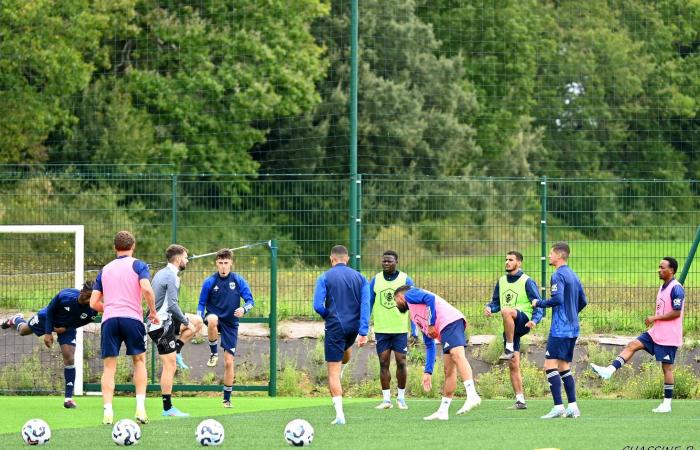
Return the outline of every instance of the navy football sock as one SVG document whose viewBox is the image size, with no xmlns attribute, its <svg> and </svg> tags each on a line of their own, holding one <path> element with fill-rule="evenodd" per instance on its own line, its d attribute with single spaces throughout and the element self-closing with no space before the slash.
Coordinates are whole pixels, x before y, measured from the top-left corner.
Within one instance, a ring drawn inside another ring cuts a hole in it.
<svg viewBox="0 0 700 450">
<path fill-rule="evenodd" d="M 210 353 L 213 354 L 218 354 L 217 345 L 217 341 L 209 341 Z"/>
<path fill-rule="evenodd" d="M 74 392 L 74 388 L 76 375 L 76 370 L 74 365 L 64 367 L 65 391 L 65 398 L 72 398 Z"/>
<path fill-rule="evenodd" d="M 232 391 L 232 386 L 228 386 L 224 385 L 223 389 L 224 401 L 230 401 L 230 399 Z"/>
<path fill-rule="evenodd" d="M 617 356 L 616 358 L 611 364 L 616 370 L 620 369 L 626 362 L 626 360 L 621 356 Z"/>
<path fill-rule="evenodd" d="M 563 405 L 562 395 L 561 390 L 562 380 L 560 375 L 557 369 L 550 369 L 546 370 L 546 374 L 549 384 L 555 406 Z"/>
<path fill-rule="evenodd" d="M 568 399 L 568 403 L 572 403 L 576 402 L 575 381 L 573 375 L 570 370 L 566 370 L 559 373 Z"/>
</svg>

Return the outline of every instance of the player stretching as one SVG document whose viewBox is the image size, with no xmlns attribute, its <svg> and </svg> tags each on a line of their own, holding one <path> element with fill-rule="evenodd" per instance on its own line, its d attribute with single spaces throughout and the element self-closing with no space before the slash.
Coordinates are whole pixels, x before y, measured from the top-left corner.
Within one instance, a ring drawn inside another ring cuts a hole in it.
<svg viewBox="0 0 700 450">
<path fill-rule="evenodd" d="M 411 319 L 415 325 L 423 331 L 423 337 L 426 347 L 426 364 L 423 377 L 423 387 L 426 392 L 432 389 L 432 373 L 435 356 L 435 346 L 434 339 L 439 339 L 443 348 L 445 377 L 442 400 L 438 410 L 423 420 L 448 420 L 449 416 L 448 412 L 457 384 L 457 370 L 464 384 L 467 396 L 465 403 L 458 411 L 458 415 L 464 414 L 480 404 L 481 400 L 475 389 L 471 367 L 466 357 L 465 350 L 467 342 L 465 335 L 466 321 L 462 313 L 439 296 L 428 291 L 405 285 L 396 289 L 394 297 L 398 310 L 402 313 L 409 311 Z"/>
<path fill-rule="evenodd" d="M 34 315 L 27 322 L 20 313 L 3 322 L 0 326 L 3 330 L 14 327 L 21 337 L 34 333 L 38 336 L 43 336 L 44 343 L 49 349 L 54 343 L 53 332 L 57 333 L 64 364 L 65 393 L 64 408 L 77 408 L 76 404 L 72 399 L 76 374 L 74 363 L 74 357 L 76 342 L 76 329 L 94 321 L 98 313 L 90 308 L 89 301 L 93 286 L 92 281 L 86 281 L 81 290 L 71 288 L 63 289 L 53 298 L 49 304 Z"/>
<path fill-rule="evenodd" d="M 149 422 L 145 407 L 145 398 L 147 382 L 147 373 L 145 357 L 146 330 L 143 322 L 142 295 L 146 299 L 149 310 L 148 319 L 153 323 L 160 323 L 155 311 L 154 294 L 149 280 L 150 276 L 146 263 L 133 257 L 136 243 L 133 235 L 127 231 L 120 231 L 114 237 L 114 247 L 117 258 L 106 265 L 98 274 L 90 300 L 90 307 L 103 314 L 101 328 L 101 355 L 104 365 L 101 385 L 104 411 L 103 424 L 112 424 L 114 415 L 112 404 L 114 394 L 117 359 L 123 342 L 126 346 L 126 354 L 132 356 L 134 371 L 133 379 L 136 393 L 136 420 L 144 424 Z"/>
<path fill-rule="evenodd" d="M 231 408 L 231 396 L 234 380 L 234 360 L 237 342 L 239 319 L 253 308 L 254 300 L 246 280 L 239 274 L 232 272 L 234 257 L 232 251 L 228 249 L 222 249 L 217 252 L 215 258 L 217 272 L 206 279 L 203 284 L 198 302 L 198 314 L 207 322 L 210 351 L 208 367 L 214 367 L 218 361 L 218 355 L 217 344 L 219 331 L 221 335 L 221 347 L 224 351 L 223 407 Z M 240 305 L 243 298 L 244 304 Z"/>
<path fill-rule="evenodd" d="M 494 313 L 501 312 L 503 327 L 504 352 L 500 358 L 509 362 L 510 381 L 517 397 L 513 409 L 523 410 L 527 408 L 523 391 L 520 369 L 520 339 L 538 324 L 542 318 L 545 311 L 541 308 L 533 308 L 531 301 L 540 299 L 536 283 L 521 270 L 523 258 L 522 254 L 516 251 L 509 251 L 506 256 L 505 268 L 507 272 L 499 280 L 494 289 L 492 300 L 485 308 L 485 314 L 488 318 Z"/>
<path fill-rule="evenodd" d="M 638 351 L 643 349 L 649 353 L 655 355 L 655 359 L 661 363 L 664 376 L 664 398 L 662 403 L 652 411 L 658 413 L 671 413 L 671 403 L 674 385 L 674 378 L 672 369 L 677 349 L 682 345 L 683 339 L 682 335 L 683 331 L 682 324 L 685 294 L 682 285 L 674 278 L 679 264 L 673 257 L 664 257 L 658 267 L 658 274 L 663 283 L 657 294 L 656 303 L 656 314 L 645 319 L 645 324 L 652 327 L 648 332 L 644 332 L 637 338 L 629 343 L 616 359 L 607 367 L 601 367 L 591 363 L 592 369 L 603 378 L 607 380 L 619 369 Z"/>
<path fill-rule="evenodd" d="M 313 308 L 325 321 L 324 353 L 327 364 L 329 390 L 337 417 L 330 424 L 343 426 L 346 422 L 342 403 L 341 373 L 351 356 L 351 348 L 359 334 L 358 346 L 362 347 L 366 344 L 369 325 L 370 308 L 369 299 L 369 283 L 359 272 L 346 266 L 349 259 L 347 248 L 341 245 L 336 245 L 331 249 L 330 260 L 332 267 L 317 279 L 313 300 Z"/>
<path fill-rule="evenodd" d="M 532 300 L 532 307 L 552 307 L 552 321 L 545 354 L 544 368 L 553 398 L 554 406 L 552 410 L 541 418 L 546 419 L 561 417 L 577 418 L 581 415 L 576 403 L 575 388 L 575 381 L 570 369 L 570 364 L 573 359 L 574 350 L 579 331 L 579 313 L 587 304 L 585 293 L 578 277 L 572 269 L 566 264 L 570 253 L 570 247 L 564 242 L 558 242 L 550 249 L 549 264 L 556 267 L 550 282 L 551 298 L 547 300 Z M 561 391 L 563 383 L 568 401 L 568 407 L 564 409 Z"/>
<path fill-rule="evenodd" d="M 168 262 L 167 266 L 156 273 L 152 281 L 156 302 L 157 313 L 161 323 L 156 324 L 148 323 L 148 333 L 152 340 L 156 344 L 162 365 L 162 371 L 160 381 L 163 404 L 163 416 L 180 417 L 190 416 L 172 405 L 172 387 L 177 365 L 184 365 L 180 352 L 185 343 L 189 342 L 192 338 L 202 328 L 202 319 L 196 315 L 183 313 L 178 304 L 178 299 L 180 284 L 179 272 L 184 270 L 188 262 L 187 256 L 187 249 L 181 245 L 173 244 L 167 248 L 165 254 Z M 179 359 L 181 364 L 177 364 Z"/>
<path fill-rule="evenodd" d="M 397 270 L 398 254 L 390 249 L 383 253 L 381 262 L 383 271 L 375 275 L 370 283 L 370 302 L 373 319 L 376 342 L 376 349 L 380 364 L 380 381 L 384 400 L 375 409 L 388 409 L 392 408 L 390 388 L 391 375 L 390 370 L 390 357 L 393 350 L 396 363 L 396 374 L 398 390 L 397 405 L 400 409 L 408 409 L 405 400 L 405 392 L 407 376 L 406 355 L 408 348 L 408 341 L 407 334 L 408 324 L 405 316 L 399 312 L 393 299 L 394 291 L 402 285 L 413 285 L 412 280 L 403 272 Z"/>
</svg>

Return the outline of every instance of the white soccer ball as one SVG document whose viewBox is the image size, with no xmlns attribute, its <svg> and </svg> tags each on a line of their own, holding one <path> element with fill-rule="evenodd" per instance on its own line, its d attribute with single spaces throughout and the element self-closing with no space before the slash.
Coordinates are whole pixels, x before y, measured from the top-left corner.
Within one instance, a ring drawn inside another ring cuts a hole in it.
<svg viewBox="0 0 700 450">
<path fill-rule="evenodd" d="M 40 419 L 31 419 L 23 425 L 21 432 L 24 442 L 29 445 L 42 445 L 48 443 L 51 437 L 51 432 L 50 428 L 46 422 Z"/>
<path fill-rule="evenodd" d="M 203 446 L 217 446 L 223 443 L 225 435 L 223 425 L 219 422 L 213 419 L 206 419 L 199 423 L 196 430 L 195 437 L 198 443 Z"/>
<path fill-rule="evenodd" d="M 124 446 L 137 445 L 141 437 L 141 429 L 137 423 L 130 419 L 121 419 L 113 426 L 112 435 L 113 442 L 119 446 Z"/>
<path fill-rule="evenodd" d="M 314 434 L 314 430 L 310 423 L 302 419 L 294 419 L 287 424 L 284 431 L 284 438 L 287 443 L 292 446 L 309 446 L 313 440 Z"/>
</svg>

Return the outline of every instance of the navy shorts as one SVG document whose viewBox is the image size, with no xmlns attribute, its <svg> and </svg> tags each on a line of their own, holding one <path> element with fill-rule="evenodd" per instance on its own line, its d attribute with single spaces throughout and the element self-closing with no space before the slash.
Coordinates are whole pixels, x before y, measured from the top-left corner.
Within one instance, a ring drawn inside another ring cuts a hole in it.
<svg viewBox="0 0 700 450">
<path fill-rule="evenodd" d="M 324 342 L 325 362 L 340 362 L 343 358 L 344 352 L 352 346 L 357 338 L 358 332 L 357 330 L 347 333 L 339 326 L 331 326 L 330 328 L 326 326 Z"/>
<path fill-rule="evenodd" d="M 674 364 L 676 352 L 678 347 L 674 346 L 668 346 L 656 344 L 648 332 L 643 332 L 637 339 L 644 345 L 644 349 L 649 353 L 655 356 L 656 361 L 669 364 Z"/>
<path fill-rule="evenodd" d="M 146 340 L 147 336 L 145 326 L 143 322 L 132 318 L 117 317 L 113 317 L 102 323 L 101 328 L 101 356 L 103 359 L 107 357 L 115 357 L 119 355 L 122 342 L 126 345 L 126 354 L 131 356 L 138 355 L 146 351 Z"/>
<path fill-rule="evenodd" d="M 549 336 L 547 342 L 545 357 L 545 359 L 554 359 L 569 362 L 573 361 L 574 350 L 577 339 L 577 337 L 570 338 L 564 337 L 557 337 Z"/>
<path fill-rule="evenodd" d="M 517 310 L 517 316 L 515 320 L 514 339 L 513 343 L 514 345 L 514 351 L 519 352 L 520 350 L 520 338 L 530 332 L 530 328 L 526 327 L 525 324 L 530 320 L 526 314 L 519 310 Z M 505 337 L 505 332 L 503 335 L 504 347 L 506 342 Z"/>
<path fill-rule="evenodd" d="M 45 312 L 41 312 L 36 314 L 29 319 L 28 324 L 31 330 L 38 336 L 42 336 L 46 334 L 45 332 L 46 316 Z M 67 345 L 76 346 L 76 329 L 72 328 L 67 328 L 65 332 L 57 335 L 58 337 L 58 343 L 61 345 Z"/>
<path fill-rule="evenodd" d="M 389 350 L 391 350 L 397 353 L 406 354 L 408 350 L 408 337 L 407 333 L 375 333 L 377 355 Z"/>
<path fill-rule="evenodd" d="M 237 340 L 238 332 L 238 325 L 230 322 L 225 322 L 220 319 L 217 326 L 219 331 L 221 335 L 221 340 L 220 345 L 222 349 L 235 357 L 236 351 Z"/>
<path fill-rule="evenodd" d="M 447 354 L 453 347 L 466 347 L 467 341 L 465 334 L 466 324 L 464 319 L 459 319 L 445 326 L 440 333 L 440 339 L 442 346 L 443 354 Z"/>
</svg>

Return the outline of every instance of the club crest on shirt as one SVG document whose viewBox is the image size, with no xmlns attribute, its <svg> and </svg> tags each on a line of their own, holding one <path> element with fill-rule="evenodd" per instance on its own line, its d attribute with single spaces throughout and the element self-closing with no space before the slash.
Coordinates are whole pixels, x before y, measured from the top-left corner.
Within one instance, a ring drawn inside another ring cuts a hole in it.
<svg viewBox="0 0 700 450">
<path fill-rule="evenodd" d="M 385 308 L 389 309 L 396 308 L 396 304 L 394 300 L 394 290 L 390 288 L 380 292 L 380 304 Z"/>
<path fill-rule="evenodd" d="M 81 313 L 80 318 L 84 320 L 85 319 L 87 318 L 87 314 L 85 313 Z"/>
<path fill-rule="evenodd" d="M 233 290 L 237 287 L 236 286 L 235 282 L 230 282 L 229 284 L 229 288 L 232 290 Z"/>
<path fill-rule="evenodd" d="M 551 285 L 551 292 L 553 293 L 558 291 L 558 287 L 556 283 Z"/>
<path fill-rule="evenodd" d="M 673 306 L 675 306 L 677 307 L 681 305 L 682 299 L 680 298 L 674 298 L 673 301 Z"/>
</svg>

